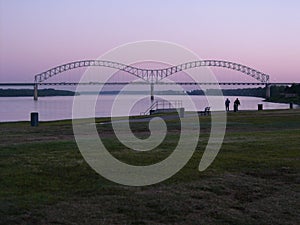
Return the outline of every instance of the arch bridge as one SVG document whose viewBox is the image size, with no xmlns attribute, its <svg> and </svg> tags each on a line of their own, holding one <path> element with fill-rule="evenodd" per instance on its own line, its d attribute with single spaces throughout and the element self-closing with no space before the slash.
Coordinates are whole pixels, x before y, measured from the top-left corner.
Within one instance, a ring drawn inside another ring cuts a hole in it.
<svg viewBox="0 0 300 225">
<path fill-rule="evenodd" d="M 163 79 L 181 71 L 199 67 L 220 67 L 241 72 L 242 73 L 252 77 L 257 80 L 261 84 L 266 85 L 267 89 L 266 98 L 270 97 L 269 75 L 244 65 L 228 61 L 218 60 L 204 60 L 188 62 L 180 64 L 176 66 L 171 66 L 167 68 L 159 69 L 145 69 L 136 67 L 129 65 L 124 64 L 117 62 L 101 60 L 82 60 L 80 61 L 76 61 L 57 66 L 39 74 L 35 75 L 34 80 L 34 100 L 38 100 L 38 85 L 51 78 L 52 77 L 69 70 L 71 70 L 82 67 L 92 67 L 92 66 L 113 68 L 122 71 L 126 72 L 135 76 L 145 81 L 151 85 L 151 98 L 153 101 L 153 96 L 154 84 L 159 82 Z"/>
</svg>

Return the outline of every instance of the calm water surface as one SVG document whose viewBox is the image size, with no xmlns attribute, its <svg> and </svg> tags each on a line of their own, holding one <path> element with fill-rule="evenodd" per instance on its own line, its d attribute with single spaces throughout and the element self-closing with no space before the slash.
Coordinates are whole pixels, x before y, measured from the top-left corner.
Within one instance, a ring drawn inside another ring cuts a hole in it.
<svg viewBox="0 0 300 225">
<path fill-rule="evenodd" d="M 40 97 L 38 101 L 33 101 L 33 97 L 0 97 L 0 122 L 9 121 L 30 121 L 30 112 L 39 112 L 39 117 L 41 121 L 46 121 L 66 119 L 72 119 L 72 112 L 73 96 L 65 96 L 63 97 Z M 141 112 L 145 112 L 149 107 L 151 103 L 148 96 L 130 95 L 124 95 L 120 97 L 118 110 L 115 112 L 114 116 L 124 116 L 128 114 L 128 107 L 133 102 L 138 101 L 130 108 L 129 115 L 140 115 Z M 263 102 L 264 98 L 248 97 L 238 97 L 241 102 L 240 110 L 257 110 L 257 104 L 263 104 L 263 109 L 289 109 L 289 104 Z M 96 117 L 106 117 L 111 115 L 111 110 L 115 95 L 104 95 L 99 97 L 96 104 Z M 181 100 L 186 111 L 194 109 L 187 99 L 187 96 L 181 95 L 166 95 L 157 97 L 169 100 Z M 209 105 L 205 96 L 189 96 L 195 104 L 197 110 L 202 110 Z M 222 103 L 221 105 L 213 106 L 211 110 L 217 111 L 220 110 L 224 110 L 224 106 Z M 85 95 L 76 97 L 84 101 L 89 101 L 93 104 L 89 96 Z M 231 103 L 230 107 L 232 110 L 233 103 L 236 97 L 230 96 Z M 211 98 L 221 98 L 216 95 Z"/>
</svg>

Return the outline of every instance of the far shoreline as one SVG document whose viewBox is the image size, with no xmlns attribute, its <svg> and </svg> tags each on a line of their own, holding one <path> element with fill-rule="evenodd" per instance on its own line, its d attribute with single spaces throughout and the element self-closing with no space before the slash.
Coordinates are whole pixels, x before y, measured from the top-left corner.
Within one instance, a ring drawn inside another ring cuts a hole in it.
<svg viewBox="0 0 300 225">
<path fill-rule="evenodd" d="M 0 97 L 33 97 L 34 93 L 34 90 L 32 89 L 0 89 Z M 73 96 L 77 95 L 75 92 L 66 90 L 58 90 L 50 88 L 48 89 L 40 89 L 39 92 L 39 97 L 61 96 Z"/>
</svg>

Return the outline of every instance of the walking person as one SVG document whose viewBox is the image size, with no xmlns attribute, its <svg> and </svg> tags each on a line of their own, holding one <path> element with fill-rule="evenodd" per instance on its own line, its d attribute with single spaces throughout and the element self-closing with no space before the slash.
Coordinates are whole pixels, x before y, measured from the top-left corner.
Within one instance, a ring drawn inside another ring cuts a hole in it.
<svg viewBox="0 0 300 225">
<path fill-rule="evenodd" d="M 230 100 L 227 98 L 225 102 L 226 111 L 229 111 Z"/>
<path fill-rule="evenodd" d="M 240 104 L 240 102 L 238 98 L 236 98 L 236 100 L 234 102 L 234 112 L 237 112 L 238 110 L 238 108 Z"/>
</svg>

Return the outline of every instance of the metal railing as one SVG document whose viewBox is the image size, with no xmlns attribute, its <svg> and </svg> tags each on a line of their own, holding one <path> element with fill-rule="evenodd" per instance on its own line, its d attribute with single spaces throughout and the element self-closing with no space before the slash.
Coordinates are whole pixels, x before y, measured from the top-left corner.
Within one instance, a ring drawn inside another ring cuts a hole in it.
<svg viewBox="0 0 300 225">
<path fill-rule="evenodd" d="M 141 115 L 149 115 L 152 110 L 165 109 L 173 109 L 182 108 L 182 100 L 156 100 L 145 112 L 141 112 Z"/>
</svg>

